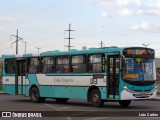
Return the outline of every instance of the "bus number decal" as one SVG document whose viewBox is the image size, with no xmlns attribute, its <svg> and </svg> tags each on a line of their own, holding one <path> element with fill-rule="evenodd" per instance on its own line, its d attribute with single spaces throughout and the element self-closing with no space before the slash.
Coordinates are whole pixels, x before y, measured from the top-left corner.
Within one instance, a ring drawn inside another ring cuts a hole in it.
<svg viewBox="0 0 160 120">
<path fill-rule="evenodd" d="M 90 84 L 97 84 L 97 79 L 91 78 L 90 80 Z"/>
</svg>

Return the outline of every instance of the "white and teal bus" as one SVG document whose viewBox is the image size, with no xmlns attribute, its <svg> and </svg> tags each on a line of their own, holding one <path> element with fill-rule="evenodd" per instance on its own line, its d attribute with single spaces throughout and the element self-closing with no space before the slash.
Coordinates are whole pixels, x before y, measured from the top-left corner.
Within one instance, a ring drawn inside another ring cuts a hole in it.
<svg viewBox="0 0 160 120">
<path fill-rule="evenodd" d="M 128 106 L 132 100 L 139 100 L 154 99 L 156 96 L 156 84 L 155 61 L 155 53 L 153 49 L 141 47 L 127 47 L 121 48 L 112 46 L 114 47 L 100 48 L 91 48 L 87 50 L 79 50 L 73 49 L 69 51 L 62 52 L 58 51 L 44 52 L 36 55 L 32 54 L 16 55 L 3 55 L 3 75 L 2 86 L 3 92 L 8 94 L 30 96 L 32 102 L 44 102 L 46 98 L 52 98 L 59 102 L 67 102 L 70 98 L 74 98 L 85 99 L 93 105 L 93 106 L 98 107 L 102 106 L 104 102 L 110 101 L 117 102 L 122 106 Z"/>
</svg>

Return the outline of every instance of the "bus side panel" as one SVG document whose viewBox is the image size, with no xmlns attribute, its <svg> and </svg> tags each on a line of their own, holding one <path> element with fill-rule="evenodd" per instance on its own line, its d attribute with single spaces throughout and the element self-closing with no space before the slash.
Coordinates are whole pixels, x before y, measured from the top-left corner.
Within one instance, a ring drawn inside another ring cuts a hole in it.
<svg viewBox="0 0 160 120">
<path fill-rule="evenodd" d="M 74 98 L 87 99 L 87 95 L 89 87 L 75 86 L 41 86 L 40 89 L 40 96 L 43 97 L 59 98 Z M 101 95 L 102 99 L 106 99 L 106 87 L 98 87 L 101 93 Z"/>
<path fill-rule="evenodd" d="M 69 87 L 70 93 L 70 98 L 74 98 L 87 99 L 87 95 L 88 87 Z"/>
<path fill-rule="evenodd" d="M 40 92 L 40 96 L 43 97 L 54 97 L 54 93 L 55 89 L 53 86 L 40 86 L 39 90 Z"/>
<path fill-rule="evenodd" d="M 27 96 L 29 96 L 30 88 L 33 86 L 31 85 L 36 85 L 38 88 L 39 90 L 39 86 L 40 86 L 37 80 L 37 78 L 36 74 L 28 74 L 27 78 L 29 82 L 29 85 L 26 86 L 25 91 L 26 91 L 25 94 Z"/>
<path fill-rule="evenodd" d="M 54 94 L 55 92 L 54 97 L 59 98 L 70 98 L 69 95 L 69 87 L 61 86 L 55 86 L 54 89 Z"/>
<path fill-rule="evenodd" d="M 5 93 L 15 95 L 15 77 L 13 76 L 3 76 L 2 79 L 2 91 Z"/>
<path fill-rule="evenodd" d="M 38 88 L 40 92 L 40 96 L 42 97 L 46 97 L 61 98 L 78 98 L 87 99 L 88 90 L 90 86 L 84 86 L 83 84 L 85 83 L 89 83 L 90 84 L 88 81 L 90 81 L 90 79 L 87 81 L 85 76 L 85 78 L 83 83 L 81 82 L 83 79 L 78 80 L 80 81 L 79 83 L 75 85 L 71 84 L 61 85 L 57 85 L 61 83 L 59 83 L 55 85 L 54 77 L 50 76 L 46 76 L 42 74 L 28 74 L 29 83 L 29 87 L 30 88 L 26 87 L 28 92 L 26 95 L 28 96 L 29 94 L 29 90 L 32 85 L 36 85 Z M 106 91 L 106 86 L 100 86 L 102 87 L 97 86 L 100 91 L 102 100 L 107 98 Z M 45 81 L 45 84 L 47 85 L 43 85 L 40 81 Z M 102 82 L 102 80 L 98 80 L 98 82 Z M 68 79 L 71 79 L 71 77 L 70 75 Z M 63 77 L 65 76 L 62 76 L 63 80 L 64 79 Z M 61 78 L 62 77 L 58 78 L 61 79 Z M 83 86 L 80 85 L 82 84 L 83 85 Z M 73 77 L 72 78 L 74 81 Z M 77 79 L 75 80 L 77 81 Z M 104 82 L 103 84 L 105 84 Z M 65 77 L 66 79 L 66 76 Z"/>
<path fill-rule="evenodd" d="M 5 93 L 15 95 L 15 86 L 13 85 L 2 85 L 2 91 Z"/>
<path fill-rule="evenodd" d="M 106 100 L 107 98 L 107 92 L 106 94 L 107 90 L 107 87 L 98 87 L 100 91 L 101 95 L 101 99 L 102 99 Z"/>
<path fill-rule="evenodd" d="M 2 84 L 2 91 L 5 93 L 7 93 L 7 86 Z"/>
</svg>

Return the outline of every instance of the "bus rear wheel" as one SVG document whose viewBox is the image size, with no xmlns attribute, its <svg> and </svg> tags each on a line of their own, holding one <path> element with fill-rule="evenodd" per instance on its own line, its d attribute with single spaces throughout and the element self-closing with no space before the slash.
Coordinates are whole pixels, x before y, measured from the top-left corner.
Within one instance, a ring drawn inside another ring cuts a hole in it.
<svg viewBox="0 0 160 120">
<path fill-rule="evenodd" d="M 30 92 L 30 97 L 32 102 L 37 103 L 41 103 L 45 101 L 45 98 L 44 97 L 40 97 L 40 95 L 39 91 L 37 87 L 33 87 Z"/>
<path fill-rule="evenodd" d="M 97 107 L 101 107 L 104 103 L 105 102 L 101 99 L 101 95 L 99 90 L 95 89 L 91 91 L 93 92 L 90 93 L 90 101 L 92 105 L 92 106 Z"/>
<path fill-rule="evenodd" d="M 64 103 L 68 101 L 70 99 L 68 98 L 56 98 L 56 102 L 60 103 Z"/>
<path fill-rule="evenodd" d="M 132 100 L 120 100 L 119 103 L 122 107 L 126 107 L 130 105 L 131 101 Z"/>
</svg>

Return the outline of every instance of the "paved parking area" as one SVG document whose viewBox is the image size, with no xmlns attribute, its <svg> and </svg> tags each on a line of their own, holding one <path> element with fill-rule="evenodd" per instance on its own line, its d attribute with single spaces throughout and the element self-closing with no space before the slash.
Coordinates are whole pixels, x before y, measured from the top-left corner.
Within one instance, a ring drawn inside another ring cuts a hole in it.
<svg viewBox="0 0 160 120">
<path fill-rule="evenodd" d="M 126 120 L 130 119 L 130 120 L 134 119 L 135 120 L 135 118 L 144 119 L 144 117 L 139 117 L 139 113 L 147 112 L 152 113 L 153 111 L 158 112 L 158 117 L 154 117 L 154 119 L 159 119 L 160 117 L 160 101 L 133 101 L 130 106 L 126 108 L 122 108 L 118 103 L 110 102 L 105 103 L 103 107 L 99 108 L 97 108 L 93 107 L 84 100 L 74 99 L 70 99 L 67 103 L 61 104 L 56 103 L 55 100 L 51 99 L 47 99 L 46 102 L 42 103 L 33 103 L 31 102 L 29 97 L 18 96 L 14 96 L 10 95 L 0 94 L 0 110 L 1 112 L 6 111 L 25 113 L 26 112 L 39 112 L 47 116 L 47 120 L 52 118 L 48 116 L 53 116 L 56 120 L 79 120 L 83 119 L 88 120 L 106 120 L 107 118 L 114 119 L 120 119 L 120 115 L 125 116 L 124 120 L 126 119 Z M 151 117 L 145 117 L 145 120 L 147 119 L 151 120 Z M 132 117 L 128 116 L 131 114 Z M 39 118 L 37 119 L 41 119 L 43 118 Z"/>
</svg>

